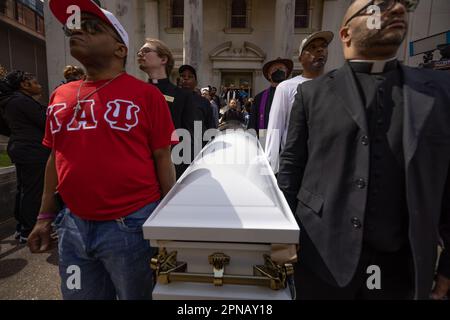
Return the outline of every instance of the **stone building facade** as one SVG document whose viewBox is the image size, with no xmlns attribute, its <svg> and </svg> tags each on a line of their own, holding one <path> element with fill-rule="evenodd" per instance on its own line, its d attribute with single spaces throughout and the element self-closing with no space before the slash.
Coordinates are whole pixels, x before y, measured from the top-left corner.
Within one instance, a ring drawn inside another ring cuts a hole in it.
<svg viewBox="0 0 450 320">
<path fill-rule="evenodd" d="M 291 57 L 295 63 L 295 73 L 301 73 L 301 67 L 297 59 L 299 43 L 310 33 L 319 30 L 329 30 L 335 32 L 336 37 L 329 49 L 328 71 L 338 67 L 344 62 L 338 32 L 342 18 L 351 0 L 150 0 L 102 0 L 102 6 L 116 14 L 130 35 L 130 48 L 127 71 L 136 76 L 145 79 L 145 75 L 140 71 L 134 58 L 146 37 L 158 38 L 166 42 L 173 51 L 176 61 L 176 68 L 186 62 L 198 68 L 199 86 L 210 85 L 218 87 L 231 84 L 235 85 L 248 84 L 254 95 L 268 85 L 262 74 L 262 66 L 268 61 L 278 57 Z M 398 54 L 399 59 L 410 65 L 418 65 L 421 61 L 421 57 L 409 57 L 409 45 L 411 41 L 450 30 L 450 0 L 422 0 L 415 13 L 410 15 L 410 26 L 407 39 Z M 75 63 L 70 56 L 67 41 L 64 37 L 60 25 L 50 14 L 47 5 L 45 9 L 46 19 L 47 54 L 48 60 L 50 87 L 53 88 L 60 82 L 62 69 L 67 63 Z M 171 78 L 175 80 L 177 75 L 175 71 Z"/>
<path fill-rule="evenodd" d="M 20 69 L 35 74 L 37 78 L 42 85 L 44 90 L 41 101 L 45 103 L 48 99 L 48 84 L 46 59 L 46 44 L 44 24 L 43 4 L 41 0 L 0 0 L 0 66 L 9 71 L 16 69 Z"/>
</svg>

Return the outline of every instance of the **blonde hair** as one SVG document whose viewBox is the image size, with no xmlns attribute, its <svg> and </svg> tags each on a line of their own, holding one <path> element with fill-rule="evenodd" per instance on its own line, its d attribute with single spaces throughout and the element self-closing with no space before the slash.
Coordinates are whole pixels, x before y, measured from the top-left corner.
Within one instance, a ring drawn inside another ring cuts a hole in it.
<svg viewBox="0 0 450 320">
<path fill-rule="evenodd" d="M 157 55 L 161 58 L 165 57 L 167 58 L 167 62 L 165 67 L 167 75 L 167 77 L 170 77 L 172 71 L 175 65 L 175 61 L 172 53 L 168 46 L 162 41 L 158 39 L 148 38 L 147 37 L 146 42 L 146 43 L 154 46 L 157 52 Z"/>
</svg>

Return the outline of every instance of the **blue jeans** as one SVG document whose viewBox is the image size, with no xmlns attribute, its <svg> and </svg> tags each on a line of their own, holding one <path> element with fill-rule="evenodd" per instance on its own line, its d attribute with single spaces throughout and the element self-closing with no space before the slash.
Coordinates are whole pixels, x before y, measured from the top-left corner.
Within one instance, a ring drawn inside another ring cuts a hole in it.
<svg viewBox="0 0 450 320">
<path fill-rule="evenodd" d="M 62 210 L 56 218 L 55 223 L 59 239 L 59 271 L 61 278 L 61 287 L 63 298 L 67 300 L 140 300 L 151 299 L 152 289 L 152 271 L 150 267 L 150 261 L 154 251 L 150 246 L 149 241 L 143 239 L 143 233 L 142 226 L 160 202 L 150 204 L 122 219 L 111 221 L 98 222 L 84 220 L 72 214 L 68 208 Z"/>
</svg>

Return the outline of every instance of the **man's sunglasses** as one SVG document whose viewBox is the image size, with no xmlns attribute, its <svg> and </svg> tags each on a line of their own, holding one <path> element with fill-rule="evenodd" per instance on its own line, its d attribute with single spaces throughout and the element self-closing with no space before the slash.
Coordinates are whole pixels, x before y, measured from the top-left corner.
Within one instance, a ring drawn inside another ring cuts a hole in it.
<svg viewBox="0 0 450 320">
<path fill-rule="evenodd" d="M 372 0 L 366 5 L 349 18 L 345 23 L 344 26 L 347 26 L 350 21 L 356 17 L 362 15 L 364 15 L 367 10 L 368 7 L 374 5 L 379 7 L 381 12 L 383 13 L 388 11 L 393 8 L 396 3 L 400 3 L 401 4 L 405 7 L 408 12 L 412 12 L 417 8 L 419 1 L 420 0 Z"/>
<path fill-rule="evenodd" d="M 123 43 L 123 39 L 122 41 L 115 33 L 109 31 L 109 30 L 100 20 L 92 19 L 86 19 L 81 21 L 81 30 L 89 34 L 93 35 L 101 33 L 108 33 L 116 40 L 121 43 Z M 64 33 L 67 37 L 71 37 L 73 35 L 74 31 L 74 30 L 78 30 L 80 29 L 74 29 L 70 28 L 66 25 L 64 25 L 63 28 Z"/>
</svg>

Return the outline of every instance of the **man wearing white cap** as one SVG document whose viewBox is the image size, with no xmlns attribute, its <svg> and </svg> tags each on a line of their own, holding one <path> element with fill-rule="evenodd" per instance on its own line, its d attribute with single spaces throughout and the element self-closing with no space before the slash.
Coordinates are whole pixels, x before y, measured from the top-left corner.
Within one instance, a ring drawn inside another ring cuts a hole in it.
<svg viewBox="0 0 450 320">
<path fill-rule="evenodd" d="M 43 199 L 37 224 L 29 238 L 28 244 L 33 253 L 47 252 L 51 247 L 51 223 L 55 222 L 59 240 L 59 267 L 63 299 L 151 299 L 152 275 L 149 267 L 152 251 L 148 242 L 143 239 L 142 226 L 164 196 L 175 183 L 175 173 L 170 154 L 171 138 L 174 128 L 169 110 L 163 96 L 158 89 L 127 74 L 124 69 L 128 51 L 128 34 L 113 14 L 100 8 L 93 0 L 50 0 L 49 5 L 55 17 L 63 24 L 66 35 L 70 37 L 70 48 L 72 56 L 82 63 L 86 71 L 87 78 L 60 86 L 52 95 L 48 112 L 44 145 L 52 149 L 52 153 L 47 164 Z M 68 28 L 68 7 L 76 5 L 81 11 L 80 29 Z"/>
<path fill-rule="evenodd" d="M 314 79 L 323 74 L 325 65 L 328 57 L 328 46 L 331 42 L 334 36 L 332 32 L 328 31 L 321 31 L 312 34 L 303 40 L 299 49 L 299 60 L 303 68 L 302 74 L 289 80 L 283 81 L 277 88 L 273 100 L 269 116 L 269 120 L 267 128 L 267 135 L 265 147 L 265 151 L 273 171 L 277 174 L 279 167 L 279 156 L 284 147 L 286 140 L 291 109 L 294 102 L 297 91 L 297 87 L 303 82 Z"/>
</svg>

